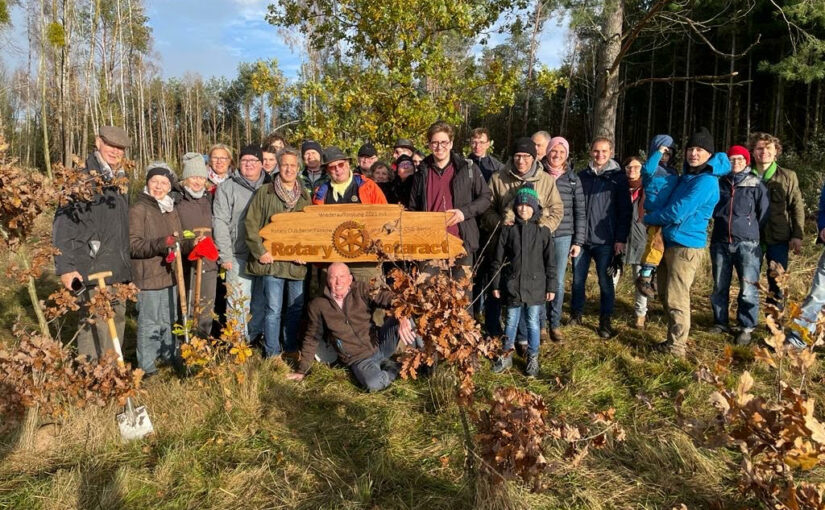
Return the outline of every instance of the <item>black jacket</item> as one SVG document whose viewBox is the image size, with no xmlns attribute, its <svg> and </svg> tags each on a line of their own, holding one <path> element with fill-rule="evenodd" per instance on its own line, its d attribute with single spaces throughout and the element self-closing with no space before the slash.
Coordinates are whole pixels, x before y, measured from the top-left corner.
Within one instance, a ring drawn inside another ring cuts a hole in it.
<svg viewBox="0 0 825 510">
<path fill-rule="evenodd" d="M 533 218 L 527 222 L 517 217 L 514 225 L 504 227 L 500 236 L 492 268 L 494 276 L 491 289 L 501 291 L 501 296 L 506 306 L 516 306 L 520 304 L 533 305 L 546 303 L 546 292 L 554 292 L 557 287 L 553 236 L 548 228 L 539 226 L 540 211 L 535 211 Z"/>
<path fill-rule="evenodd" d="M 491 203 L 491 193 L 480 171 L 476 165 L 469 166 L 467 162 L 460 154 L 451 153 L 451 162 L 455 170 L 455 174 L 451 183 L 453 208 L 461 210 L 464 216 L 464 221 L 458 224 L 460 236 L 468 253 L 474 253 L 479 247 L 479 230 L 476 218 L 482 215 L 489 207 Z M 426 194 L 427 182 L 430 172 L 434 172 L 434 157 L 430 155 L 421 162 L 419 171 L 415 173 L 413 177 L 412 188 L 408 203 L 408 209 L 415 211 L 427 211 L 427 199 Z"/>
<path fill-rule="evenodd" d="M 557 237 L 573 235 L 572 245 L 582 246 L 585 242 L 586 230 L 586 217 L 585 200 L 581 181 L 571 167 L 563 174 L 556 179 L 556 187 L 563 203 L 563 218 L 554 234 Z"/>
<path fill-rule="evenodd" d="M 586 245 L 612 245 L 617 242 L 626 243 L 629 234 L 632 211 L 628 182 L 625 173 L 614 160 L 610 160 L 607 167 L 599 175 L 589 166 L 578 174 L 583 190 L 586 212 L 586 232 L 584 241 Z"/>
<path fill-rule="evenodd" d="M 482 158 L 480 158 L 471 152 L 467 157 L 474 162 L 476 166 L 478 166 L 486 182 L 489 182 L 492 176 L 504 168 L 504 164 L 493 156 L 492 155 L 488 155 Z"/>
<path fill-rule="evenodd" d="M 55 271 L 57 275 L 78 271 L 86 281 L 89 274 L 104 271 L 111 271 L 113 275 L 105 280 L 109 284 L 126 282 L 132 280 L 129 244 L 129 231 L 128 198 L 115 187 L 106 187 L 90 201 L 74 201 L 60 208 L 56 212 L 53 224 L 52 242 L 61 253 L 55 256 Z M 93 153 L 86 159 L 86 171 L 100 171 L 102 167 Z"/>
<path fill-rule="evenodd" d="M 766 187 L 759 177 L 746 170 L 736 174 L 730 173 L 719 178 L 720 198 L 713 212 L 713 228 L 711 236 L 711 243 L 735 243 L 743 241 L 760 241 L 760 227 L 764 226 L 767 220 L 769 205 L 769 195 Z"/>
</svg>

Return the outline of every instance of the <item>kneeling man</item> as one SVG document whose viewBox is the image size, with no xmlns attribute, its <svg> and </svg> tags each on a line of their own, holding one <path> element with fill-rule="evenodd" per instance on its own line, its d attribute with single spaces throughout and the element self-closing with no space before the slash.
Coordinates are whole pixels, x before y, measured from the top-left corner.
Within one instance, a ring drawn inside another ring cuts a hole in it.
<svg viewBox="0 0 825 510">
<path fill-rule="evenodd" d="M 399 376 L 399 366 L 389 358 L 395 351 L 399 340 L 408 346 L 416 340 L 412 327 L 412 322 L 406 318 L 399 321 L 389 317 L 379 331 L 372 319 L 374 307 L 389 308 L 393 294 L 387 289 L 374 297 L 370 295 L 369 283 L 354 281 L 347 264 L 335 263 L 328 268 L 327 283 L 323 296 L 315 297 L 308 306 L 309 322 L 302 346 L 298 371 L 287 376 L 290 380 L 303 380 L 315 359 L 316 350 L 320 341 L 328 342 L 335 350 L 341 362 L 349 367 L 359 384 L 371 392 L 379 391 L 387 387 Z"/>
</svg>

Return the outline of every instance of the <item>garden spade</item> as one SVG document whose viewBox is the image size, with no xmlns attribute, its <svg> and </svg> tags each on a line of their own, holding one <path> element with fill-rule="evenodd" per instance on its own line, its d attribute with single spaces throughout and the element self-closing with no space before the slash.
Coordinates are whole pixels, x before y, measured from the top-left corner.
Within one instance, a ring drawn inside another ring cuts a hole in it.
<svg viewBox="0 0 825 510">
<path fill-rule="evenodd" d="M 202 284 L 203 256 L 198 256 L 196 261 L 195 274 L 195 280 L 192 292 L 193 293 L 192 302 L 192 312 L 193 320 L 197 325 L 200 312 L 201 286 Z M 193 231 L 199 236 L 206 236 L 211 234 L 211 228 L 194 228 Z"/>
<path fill-rule="evenodd" d="M 176 241 L 175 248 L 175 269 L 181 312 L 181 317 L 184 333 L 184 339 L 187 344 L 190 342 L 189 334 L 186 292 L 184 283 L 183 266 L 181 255 L 180 243 Z"/>
<path fill-rule="evenodd" d="M 122 439 L 125 441 L 140 439 L 154 432 L 152 424 L 145 406 L 134 407 L 131 397 L 128 397 L 126 403 L 125 410 L 116 416 L 116 420 L 118 424 Z M 108 328 L 111 340 L 120 365 L 124 367 L 124 362 L 120 342 L 114 320 L 111 316 L 107 320 Z M 105 278 L 112 276 L 112 272 L 107 271 L 88 275 L 90 281 L 97 281 L 99 289 L 103 292 L 106 288 Z"/>
</svg>

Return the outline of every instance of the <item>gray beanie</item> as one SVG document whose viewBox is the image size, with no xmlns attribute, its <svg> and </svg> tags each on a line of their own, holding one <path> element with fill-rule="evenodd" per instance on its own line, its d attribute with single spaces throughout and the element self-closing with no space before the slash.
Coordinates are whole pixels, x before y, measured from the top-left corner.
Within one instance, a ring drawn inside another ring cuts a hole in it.
<svg viewBox="0 0 825 510">
<path fill-rule="evenodd" d="M 202 155 L 196 152 L 189 152 L 184 154 L 182 160 L 183 166 L 182 181 L 190 177 L 199 177 L 208 178 L 208 172 Z"/>
</svg>

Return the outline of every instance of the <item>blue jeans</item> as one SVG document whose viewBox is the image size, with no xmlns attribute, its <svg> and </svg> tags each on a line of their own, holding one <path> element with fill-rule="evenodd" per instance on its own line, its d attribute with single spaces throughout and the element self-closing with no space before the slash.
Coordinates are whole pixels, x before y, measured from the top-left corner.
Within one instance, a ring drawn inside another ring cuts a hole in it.
<svg viewBox="0 0 825 510">
<path fill-rule="evenodd" d="M 768 271 L 768 284 L 770 293 L 766 298 L 766 302 L 772 304 L 780 306 L 784 297 L 774 278 L 770 277 L 770 262 L 774 261 L 780 264 L 787 271 L 789 256 L 789 244 L 787 243 L 772 244 L 766 245 L 764 254 L 766 261 L 766 267 Z"/>
<path fill-rule="evenodd" d="M 585 287 L 590 265 L 591 259 L 595 262 L 600 290 L 600 316 L 612 316 L 615 298 L 615 291 L 612 278 L 606 273 L 613 256 L 613 245 L 583 245 L 580 255 L 573 260 L 573 279 L 571 309 L 572 315 L 582 315 L 585 301 Z"/>
<path fill-rule="evenodd" d="M 740 289 L 738 299 L 737 321 L 739 325 L 746 330 L 751 330 L 755 328 L 758 322 L 759 298 L 757 283 L 759 279 L 761 267 L 761 248 L 757 241 L 742 241 L 735 243 L 712 243 L 710 249 L 714 289 L 710 299 L 715 323 L 720 325 L 727 326 L 729 322 L 729 298 L 732 273 L 734 268 L 739 279 Z"/>
<path fill-rule="evenodd" d="M 551 329 L 556 329 L 560 327 L 561 323 L 562 312 L 568 256 L 572 242 L 572 235 L 568 236 L 563 236 L 554 238 L 555 261 L 558 286 L 555 290 L 555 298 L 548 304 L 549 320 L 549 325 Z"/>
<path fill-rule="evenodd" d="M 227 316 L 229 311 L 243 306 L 240 316 L 241 326 L 246 333 L 248 340 L 253 340 L 260 334 L 264 333 L 264 315 L 253 316 L 250 320 L 252 297 L 256 290 L 255 285 L 256 278 L 246 272 L 246 259 L 234 257 L 232 261 L 232 268 L 226 271 L 226 286 Z"/>
<path fill-rule="evenodd" d="M 253 321 L 256 317 L 264 317 L 265 353 L 267 357 L 276 356 L 281 353 L 280 338 L 283 328 L 284 346 L 284 351 L 292 353 L 298 351 L 298 332 L 304 305 L 304 280 L 290 280 L 267 275 L 256 277 L 256 286 L 251 305 Z M 281 320 L 281 313 L 284 302 L 286 306 L 285 323 L 282 329 Z"/>
<path fill-rule="evenodd" d="M 794 320 L 797 324 L 807 329 L 813 334 L 815 330 L 818 315 L 822 310 L 825 305 L 825 250 L 819 259 L 813 278 L 812 286 L 808 295 L 802 304 L 800 317 Z"/>
<path fill-rule="evenodd" d="M 528 350 L 528 354 L 538 354 L 540 341 L 540 313 L 544 305 L 520 305 L 507 308 L 506 340 L 504 346 L 504 350 L 509 350 L 514 348 L 516 334 L 521 317 L 526 314 L 526 319 Z M 522 311 L 527 311 L 523 315 Z"/>
<path fill-rule="evenodd" d="M 173 360 L 175 353 L 175 340 L 172 334 L 172 326 L 177 319 L 177 286 L 172 286 L 157 290 L 141 290 L 138 295 L 137 306 L 138 317 L 137 322 L 137 355 L 138 365 L 147 375 L 158 371 L 155 362 L 158 358 L 168 362 Z"/>
<path fill-rule="evenodd" d="M 388 318 L 379 331 L 378 336 L 379 343 L 376 352 L 368 358 L 352 363 L 349 367 L 359 384 L 370 392 L 379 391 L 389 386 L 398 376 L 398 370 L 386 370 L 381 367 L 381 363 L 390 358 L 395 352 L 399 339 L 398 329 L 399 325 L 397 318 Z"/>
</svg>

